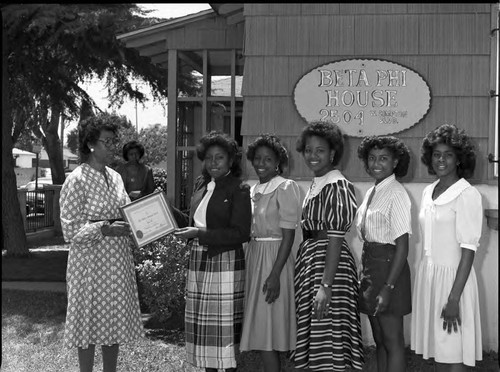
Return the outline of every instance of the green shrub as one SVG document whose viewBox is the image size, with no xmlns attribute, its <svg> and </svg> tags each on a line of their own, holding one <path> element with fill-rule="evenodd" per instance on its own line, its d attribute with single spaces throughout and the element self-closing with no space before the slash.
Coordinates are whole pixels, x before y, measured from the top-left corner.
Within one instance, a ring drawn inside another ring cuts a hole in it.
<svg viewBox="0 0 500 372">
<path fill-rule="evenodd" d="M 165 169 L 153 167 L 152 170 L 156 188 L 161 188 L 166 194 L 167 190 L 167 172 Z"/>
<path fill-rule="evenodd" d="M 189 249 L 184 241 L 171 234 L 143 247 L 134 249 L 137 276 L 141 302 L 151 312 L 153 319 L 163 325 L 174 315 L 179 315 L 183 316 L 185 304 L 185 291 L 187 267 L 189 256 Z"/>
</svg>

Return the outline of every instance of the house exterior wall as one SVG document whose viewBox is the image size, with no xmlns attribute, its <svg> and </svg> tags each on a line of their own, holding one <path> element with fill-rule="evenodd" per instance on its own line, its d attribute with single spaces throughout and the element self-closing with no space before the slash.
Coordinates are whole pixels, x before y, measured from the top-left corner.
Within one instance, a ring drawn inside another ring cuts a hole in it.
<svg viewBox="0 0 500 372">
<path fill-rule="evenodd" d="M 27 155 L 21 154 L 17 155 L 16 154 L 15 160 L 16 166 L 20 168 L 31 168 L 32 166 L 32 162 L 35 157 L 34 155 L 30 155 L 26 154 Z"/>
<path fill-rule="evenodd" d="M 418 162 L 421 140 L 427 132 L 446 122 L 465 128 L 473 138 L 478 148 L 478 162 L 472 183 L 487 180 L 489 164 L 487 160 L 491 121 L 490 117 L 490 30 L 491 4 L 297 4 L 245 4 L 245 74 L 242 91 L 245 101 L 242 131 L 246 145 L 260 132 L 267 131 L 274 132 L 294 149 L 295 139 L 304 125 L 304 121 L 295 109 L 293 102 L 293 89 L 298 80 L 313 68 L 326 63 L 355 58 L 384 59 L 405 66 L 419 73 L 430 86 L 432 99 L 429 112 L 420 123 L 398 134 L 410 148 L 414 159 L 405 180 L 431 181 L 432 179 Z M 356 151 L 362 138 L 350 137 L 342 165 L 346 175 L 353 180 L 369 180 L 358 162 Z M 303 162 L 294 161 L 290 176 L 301 179 L 310 175 Z M 292 151 L 294 159 L 299 156 Z"/>
<path fill-rule="evenodd" d="M 477 163 L 474 178 L 470 180 L 478 189 L 483 197 L 483 209 L 498 209 L 498 180 L 492 176 L 492 165 L 486 160 L 491 148 L 492 121 L 490 117 L 492 101 L 489 94 L 491 80 L 490 53 L 491 4 L 314 4 L 297 3 L 293 4 L 244 4 L 245 30 L 245 66 L 242 93 L 244 100 L 242 131 L 244 148 L 261 132 L 272 132 L 278 135 L 288 148 L 291 157 L 288 177 L 297 180 L 305 194 L 312 175 L 295 149 L 296 139 L 305 123 L 294 107 L 293 92 L 296 82 L 310 70 L 320 65 L 345 59 L 382 59 L 403 65 L 419 73 L 429 85 L 431 92 L 431 106 L 429 112 L 418 124 L 397 134 L 410 148 L 412 158 L 408 175 L 401 180 L 412 201 L 413 235 L 411 235 L 409 261 L 413 282 L 422 251 L 422 244 L 418 224 L 418 212 L 423 188 L 435 180 L 419 160 L 422 139 L 427 132 L 444 123 L 453 123 L 465 129 L 477 145 Z M 490 228 L 483 219 L 483 233 L 474 263 L 478 279 L 484 350 L 498 350 L 498 231 Z M 357 157 L 357 148 L 362 138 L 348 137 L 340 171 L 354 183 L 359 205 L 372 182 Z M 361 244 L 352 229 L 347 238 L 359 265 L 361 253 Z M 364 340 L 371 345 L 373 340 L 367 318 L 362 316 Z M 255 183 L 257 178 L 249 162 L 244 162 L 249 184 Z M 411 316 L 405 316 L 405 341 L 409 345 Z"/>
</svg>

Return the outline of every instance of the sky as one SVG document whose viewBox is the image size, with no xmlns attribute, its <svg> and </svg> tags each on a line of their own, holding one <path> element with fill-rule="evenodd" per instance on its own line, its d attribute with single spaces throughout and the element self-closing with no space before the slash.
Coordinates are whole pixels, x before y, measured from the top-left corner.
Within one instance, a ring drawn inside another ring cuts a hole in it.
<svg viewBox="0 0 500 372">
<path fill-rule="evenodd" d="M 167 107 L 163 108 L 159 103 L 154 103 L 152 99 L 143 106 L 142 104 L 137 104 L 137 109 L 134 101 L 128 100 L 119 108 L 108 108 L 107 92 L 103 85 L 97 80 L 90 80 L 81 86 L 89 93 L 89 95 L 93 98 L 100 109 L 110 112 L 114 110 L 119 115 L 125 115 L 131 121 L 132 125 L 136 126 L 139 130 L 153 124 L 159 123 L 166 126 L 166 111 Z M 181 17 L 190 14 L 196 13 L 203 10 L 210 9 L 209 3 L 137 3 L 142 8 L 148 10 L 155 10 L 147 16 L 164 18 Z M 64 131 L 66 136 L 73 129 L 77 127 L 77 120 L 68 124 Z M 147 85 L 143 85 L 143 92 L 150 94 Z M 66 143 L 66 137 L 63 143 Z"/>
</svg>

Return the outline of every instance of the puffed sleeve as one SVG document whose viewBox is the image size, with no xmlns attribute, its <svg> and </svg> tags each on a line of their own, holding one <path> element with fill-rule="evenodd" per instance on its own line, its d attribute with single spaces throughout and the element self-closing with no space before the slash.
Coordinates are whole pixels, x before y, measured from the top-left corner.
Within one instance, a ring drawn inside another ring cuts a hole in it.
<svg viewBox="0 0 500 372">
<path fill-rule="evenodd" d="M 394 240 L 406 233 L 410 234 L 412 233 L 411 226 L 411 201 L 407 193 L 402 190 L 398 190 L 393 193 L 390 214 L 391 239 Z"/>
<path fill-rule="evenodd" d="M 475 251 L 479 245 L 479 240 L 481 236 L 483 216 L 482 200 L 479 192 L 473 187 L 468 187 L 457 197 L 456 226 L 457 240 L 462 248 L 466 248 Z"/>
<path fill-rule="evenodd" d="M 82 247 L 88 246 L 103 239 L 104 237 L 101 231 L 101 227 L 110 223 L 107 221 L 102 221 L 91 223 L 88 222 L 84 209 L 86 202 L 85 197 L 87 188 L 78 177 L 72 177 L 70 174 L 64 183 L 61 189 L 60 200 L 60 216 L 62 229 L 64 240 L 75 244 Z"/>
<path fill-rule="evenodd" d="M 324 201 L 325 202 L 324 213 L 324 221 L 328 237 L 344 237 L 346 233 L 350 228 L 356 214 L 357 206 L 354 185 L 347 180 L 343 179 L 325 186 L 322 191 L 326 193 Z"/>
<path fill-rule="evenodd" d="M 277 189 L 277 198 L 279 218 L 279 227 L 287 229 L 295 229 L 299 222 L 301 214 L 300 197 L 300 190 L 298 184 L 292 180 L 287 180 L 279 185 Z"/>
</svg>

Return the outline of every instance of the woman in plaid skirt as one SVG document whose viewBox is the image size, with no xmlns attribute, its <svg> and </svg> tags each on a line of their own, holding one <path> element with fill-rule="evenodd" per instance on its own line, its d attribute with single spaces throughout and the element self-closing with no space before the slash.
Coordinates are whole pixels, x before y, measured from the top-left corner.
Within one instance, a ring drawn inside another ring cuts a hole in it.
<svg viewBox="0 0 500 372">
<path fill-rule="evenodd" d="M 197 157 L 203 162 L 201 175 L 196 181 L 190 207 L 190 226 L 177 230 L 174 235 L 190 240 L 191 251 L 188 270 L 185 321 L 187 360 L 195 366 L 205 368 L 206 372 L 216 372 L 219 368 L 228 371 L 236 371 L 236 356 L 239 350 L 244 308 L 245 266 L 243 243 L 249 241 L 251 222 L 251 207 L 249 187 L 243 184 L 239 177 L 242 172 L 240 163 L 241 153 L 235 140 L 221 132 L 212 132 L 201 138 L 197 151 Z"/>
</svg>

